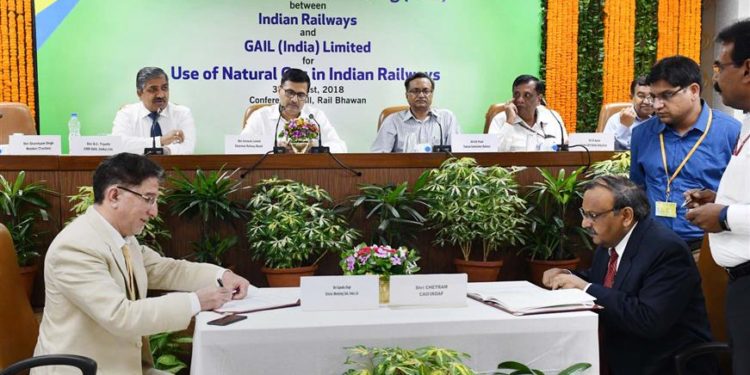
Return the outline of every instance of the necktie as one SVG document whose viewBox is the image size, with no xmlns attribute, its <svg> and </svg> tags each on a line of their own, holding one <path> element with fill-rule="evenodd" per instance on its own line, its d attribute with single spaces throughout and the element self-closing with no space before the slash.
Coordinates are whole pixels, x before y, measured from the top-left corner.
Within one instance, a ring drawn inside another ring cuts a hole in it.
<svg viewBox="0 0 750 375">
<path fill-rule="evenodd" d="M 153 120 L 150 132 L 150 137 L 161 137 L 162 135 L 162 131 L 160 126 L 157 120 L 159 116 L 159 112 L 151 112 L 148 116 Z"/>
<path fill-rule="evenodd" d="M 126 266 L 128 275 L 127 276 L 127 286 L 128 298 L 133 301 L 136 300 L 135 286 L 134 275 L 133 267 L 129 249 L 127 244 L 122 246 L 122 250 L 125 261 Z"/>
<path fill-rule="evenodd" d="M 604 287 L 609 288 L 613 286 L 615 275 L 617 271 L 617 264 L 618 254 L 613 248 L 609 248 L 610 258 L 608 263 L 607 272 L 604 279 Z"/>
</svg>

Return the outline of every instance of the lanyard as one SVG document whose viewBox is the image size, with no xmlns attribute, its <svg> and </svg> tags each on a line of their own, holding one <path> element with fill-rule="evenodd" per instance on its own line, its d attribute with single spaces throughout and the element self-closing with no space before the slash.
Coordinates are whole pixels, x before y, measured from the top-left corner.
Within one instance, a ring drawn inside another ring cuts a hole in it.
<svg viewBox="0 0 750 375">
<path fill-rule="evenodd" d="M 703 134 L 688 153 L 674 172 L 671 177 L 669 175 L 664 140 L 663 132 L 659 134 L 660 140 L 662 159 L 665 172 L 667 176 L 666 197 L 666 201 L 669 201 L 671 189 L 671 184 L 688 161 L 706 137 L 711 127 L 712 121 L 712 110 L 709 108 L 708 122 L 705 130 Z"/>
<path fill-rule="evenodd" d="M 733 152 L 733 156 L 739 156 L 745 144 L 748 140 L 750 138 L 750 134 L 748 134 L 740 143 L 738 139 L 738 143 Z"/>
</svg>

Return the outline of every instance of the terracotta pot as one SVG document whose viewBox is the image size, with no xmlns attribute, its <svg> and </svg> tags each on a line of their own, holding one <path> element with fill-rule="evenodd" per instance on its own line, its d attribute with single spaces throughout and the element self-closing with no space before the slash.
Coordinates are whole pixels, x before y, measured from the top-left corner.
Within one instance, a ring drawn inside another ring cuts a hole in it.
<svg viewBox="0 0 750 375">
<path fill-rule="evenodd" d="M 294 268 L 280 269 L 262 267 L 261 271 L 265 274 L 270 287 L 300 287 L 300 277 L 305 276 L 310 276 L 314 275 L 318 267 L 316 264 L 311 266 Z"/>
<path fill-rule="evenodd" d="M 469 282 L 488 282 L 497 281 L 500 270 L 503 264 L 503 260 L 486 262 L 480 261 L 466 261 L 462 259 L 453 259 L 458 273 L 467 273 Z"/>
<path fill-rule="evenodd" d="M 39 265 L 35 264 L 30 266 L 20 267 L 20 273 L 23 286 L 26 292 L 28 298 L 30 299 L 33 291 L 34 281 L 38 270 L 38 266 Z"/>
<path fill-rule="evenodd" d="M 543 287 L 542 281 L 544 272 L 549 269 L 556 268 L 575 270 L 580 262 L 580 258 L 577 257 L 569 260 L 527 260 L 530 272 L 530 281 L 535 284 Z"/>
</svg>

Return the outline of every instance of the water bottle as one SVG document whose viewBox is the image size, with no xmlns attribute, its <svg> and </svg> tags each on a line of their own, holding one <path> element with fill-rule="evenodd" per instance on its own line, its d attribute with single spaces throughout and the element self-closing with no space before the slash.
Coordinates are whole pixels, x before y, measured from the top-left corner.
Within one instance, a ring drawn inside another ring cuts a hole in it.
<svg viewBox="0 0 750 375">
<path fill-rule="evenodd" d="M 77 113 L 72 113 L 70 118 L 68 122 L 69 140 L 73 137 L 77 137 L 81 135 L 80 131 L 81 127 L 80 121 L 79 121 Z"/>
</svg>

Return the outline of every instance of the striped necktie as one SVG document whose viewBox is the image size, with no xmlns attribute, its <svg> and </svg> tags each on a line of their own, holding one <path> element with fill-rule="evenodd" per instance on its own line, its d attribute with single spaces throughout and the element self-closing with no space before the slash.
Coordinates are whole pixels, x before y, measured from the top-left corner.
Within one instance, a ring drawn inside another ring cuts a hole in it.
<svg viewBox="0 0 750 375">
<path fill-rule="evenodd" d="M 610 258 L 608 263 L 607 272 L 604 279 L 604 287 L 608 288 L 612 288 L 617 270 L 617 263 L 618 255 L 614 248 L 609 249 Z"/>
<path fill-rule="evenodd" d="M 135 285 L 133 268 L 132 261 L 129 248 L 126 243 L 122 248 L 123 255 L 125 260 L 127 271 L 127 286 L 128 298 L 133 301 L 137 300 L 136 299 Z"/>
<path fill-rule="evenodd" d="M 150 137 L 161 137 L 162 135 L 162 131 L 160 126 L 157 120 L 159 116 L 159 112 L 152 112 L 148 115 L 152 120 L 152 124 L 150 132 Z"/>
</svg>

